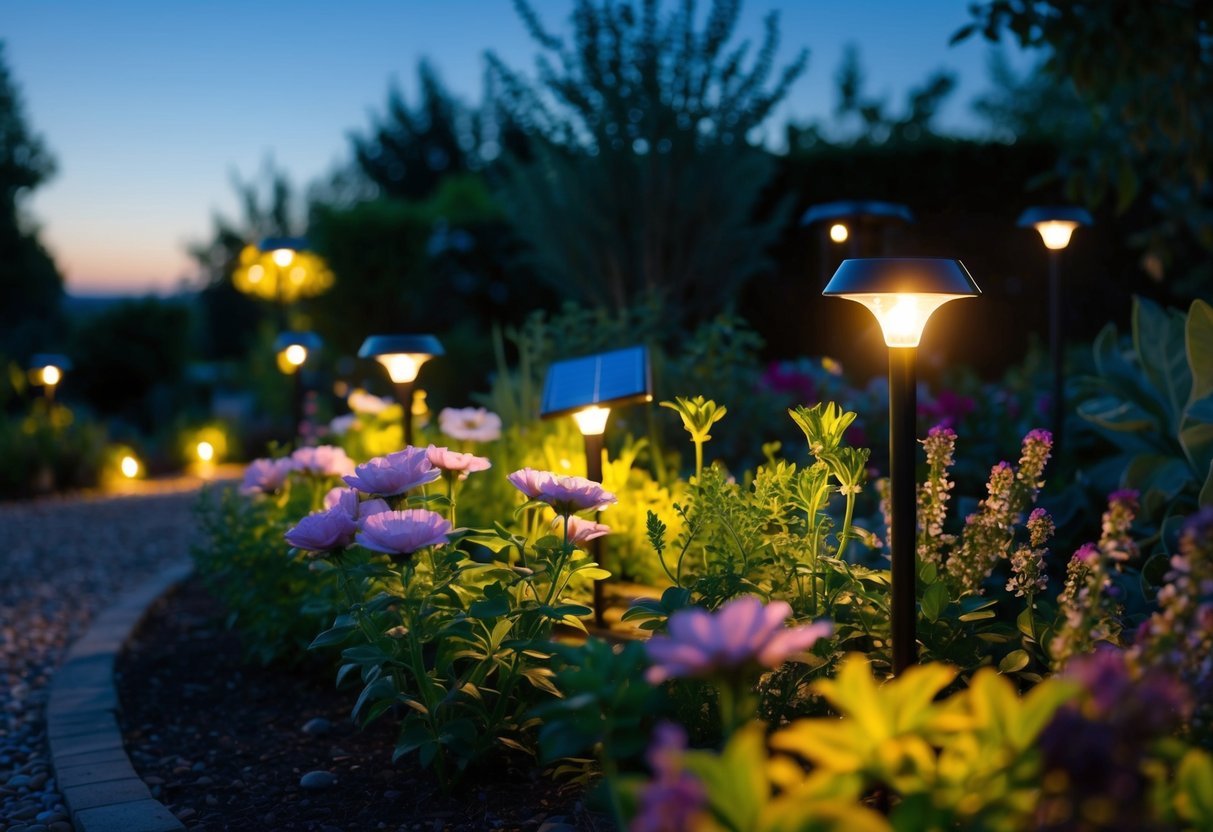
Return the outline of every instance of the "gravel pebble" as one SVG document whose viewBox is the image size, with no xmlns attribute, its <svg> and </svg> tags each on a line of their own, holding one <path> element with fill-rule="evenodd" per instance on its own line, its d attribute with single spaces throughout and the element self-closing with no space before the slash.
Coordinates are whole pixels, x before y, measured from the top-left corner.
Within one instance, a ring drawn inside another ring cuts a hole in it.
<svg viewBox="0 0 1213 832">
<path fill-rule="evenodd" d="M 300 780 L 300 787 L 306 789 L 315 790 L 326 789 L 336 785 L 337 779 L 335 775 L 328 771 L 319 770 L 305 773 Z"/>
<path fill-rule="evenodd" d="M 196 500 L 196 479 L 142 485 L 163 492 L 126 496 L 79 495 L 0 504 L 0 540 L 4 541 L 0 564 L 0 818 L 9 822 L 8 831 L 37 829 L 52 832 L 69 832 L 71 825 L 62 820 L 33 822 L 63 802 L 50 775 L 44 712 L 50 681 L 70 645 L 86 631 L 94 616 L 124 593 L 171 563 L 186 558 L 194 526 L 192 508 Z"/>
</svg>

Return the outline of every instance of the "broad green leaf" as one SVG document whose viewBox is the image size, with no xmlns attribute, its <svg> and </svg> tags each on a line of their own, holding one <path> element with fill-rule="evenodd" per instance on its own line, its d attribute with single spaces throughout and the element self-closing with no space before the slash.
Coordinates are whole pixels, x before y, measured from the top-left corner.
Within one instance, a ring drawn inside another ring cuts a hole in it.
<svg viewBox="0 0 1213 832">
<path fill-rule="evenodd" d="M 1112 396 L 1100 396 L 1082 403 L 1078 408 L 1078 412 L 1081 417 L 1105 429 L 1120 432 L 1144 431 L 1158 428 L 1155 418 L 1147 411 L 1132 401 Z"/>
<path fill-rule="evenodd" d="M 1179 433 L 1179 441 L 1194 471 L 1203 473 L 1213 459 L 1213 395 L 1193 402 L 1187 408 L 1184 413 Z"/>
<path fill-rule="evenodd" d="M 940 582 L 929 585 L 923 596 L 921 604 L 922 614 L 929 622 L 936 622 L 950 601 L 946 586 Z"/>
<path fill-rule="evenodd" d="M 1189 370 L 1184 331 L 1184 317 L 1177 311 L 1164 308 L 1146 298 L 1136 298 L 1133 308 L 1133 333 L 1134 345 L 1140 357 L 1143 371 L 1160 396 L 1166 411 L 1168 426 L 1174 431 L 1178 431 L 1181 415 L 1188 402 L 1192 387 L 1192 376 Z"/>
<path fill-rule="evenodd" d="M 1156 454 L 1139 454 L 1132 459 L 1124 474 L 1123 481 L 1125 485 L 1138 490 L 1141 494 L 1148 511 L 1158 510 L 1180 493 L 1192 482 L 1192 471 L 1184 459 Z"/>
<path fill-rule="evenodd" d="M 1022 670 L 1027 667 L 1030 662 L 1030 657 L 1028 653 L 1022 649 L 1018 649 L 1009 653 L 1000 661 L 998 671 L 1003 674 L 1012 673 Z"/>
<path fill-rule="evenodd" d="M 1213 463 L 1211 463 L 1208 474 L 1206 477 L 1199 493 L 1198 501 L 1201 506 L 1213 505 Z"/>
<path fill-rule="evenodd" d="M 1195 401 L 1213 395 L 1213 306 L 1200 298 L 1192 302 L 1188 314 L 1185 335 L 1187 357 L 1192 376 L 1191 400 Z"/>
<path fill-rule="evenodd" d="M 1175 799 L 1177 813 L 1195 829 L 1213 829 L 1213 757 L 1203 750 L 1193 749 L 1186 754 L 1181 762 L 1176 776 L 1177 794 Z"/>
</svg>

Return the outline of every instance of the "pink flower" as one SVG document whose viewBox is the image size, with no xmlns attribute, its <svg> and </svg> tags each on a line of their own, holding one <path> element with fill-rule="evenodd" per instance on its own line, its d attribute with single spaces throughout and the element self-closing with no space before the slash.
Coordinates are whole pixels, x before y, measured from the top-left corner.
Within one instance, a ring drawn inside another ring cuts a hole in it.
<svg viewBox="0 0 1213 832">
<path fill-rule="evenodd" d="M 555 478 L 555 474 L 527 467 L 514 472 L 507 476 L 507 480 L 522 492 L 528 499 L 535 500 L 540 498 L 540 486 L 545 483 Z"/>
<path fill-rule="evenodd" d="M 381 413 L 392 403 L 390 399 L 386 399 L 375 396 L 361 389 L 356 389 L 348 395 L 347 403 L 351 411 L 357 414 L 375 415 Z"/>
<path fill-rule="evenodd" d="M 653 665 L 645 675 L 650 683 L 657 684 L 672 678 L 710 676 L 719 671 L 727 672 L 749 666 L 776 667 L 792 656 L 810 649 L 818 639 L 832 634 L 830 621 L 820 621 L 809 625 L 785 628 L 783 624 L 792 611 L 787 603 L 778 600 L 765 605 L 755 596 L 742 596 L 727 603 L 714 614 L 700 608 L 681 609 L 669 618 L 669 635 L 652 637 L 645 646 Z"/>
<path fill-rule="evenodd" d="M 508 475 L 507 479 L 529 498 L 546 502 L 562 515 L 569 515 L 575 512 L 590 509 L 600 510 L 616 502 L 618 498 L 612 493 L 604 490 L 601 485 L 583 477 L 558 475 L 529 468 L 525 468 Z"/>
<path fill-rule="evenodd" d="M 359 494 L 356 490 L 346 487 L 334 487 L 324 496 L 324 505 L 326 509 L 332 509 L 339 506 L 352 520 L 360 521 L 373 514 L 390 510 L 390 506 L 384 500 L 377 498 L 363 501 L 359 501 Z"/>
<path fill-rule="evenodd" d="M 1073 553 L 1071 560 L 1091 564 L 1099 563 L 1100 558 L 1100 553 L 1097 547 L 1094 543 L 1086 543 Z"/>
<path fill-rule="evenodd" d="M 323 552 L 345 548 L 353 543 L 357 529 L 357 525 L 354 518 L 350 516 L 342 505 L 338 504 L 328 510 L 311 514 L 301 519 L 298 524 L 285 534 L 286 541 L 294 547 L 311 552 Z"/>
<path fill-rule="evenodd" d="M 609 526 L 585 519 L 571 514 L 568 518 L 568 539 L 574 546 L 581 545 L 595 539 L 607 535 L 611 530 Z M 563 533 L 564 517 L 555 517 L 551 526 L 559 532 Z"/>
<path fill-rule="evenodd" d="M 460 480 L 466 479 L 470 473 L 486 470 L 491 467 L 491 463 L 487 458 L 479 457 L 469 453 L 452 452 L 445 447 L 438 447 L 431 444 L 426 450 L 426 457 L 433 466 L 445 471 L 458 472 Z"/>
<path fill-rule="evenodd" d="M 428 546 L 441 546 L 449 542 L 447 535 L 452 529 L 451 523 L 436 512 L 423 509 L 412 509 L 403 511 L 386 511 L 377 513 L 365 518 L 356 537 L 357 542 L 364 547 L 376 551 L 394 555 L 409 554 Z"/>
<path fill-rule="evenodd" d="M 502 422 L 500 417 L 484 408 L 444 408 L 439 414 L 439 426 L 442 433 L 459 440 L 484 442 L 496 440 L 501 436 Z"/>
<path fill-rule="evenodd" d="M 285 482 L 287 477 L 294 468 L 292 461 L 288 458 L 280 459 L 256 459 L 247 466 L 244 473 L 240 493 L 246 495 L 275 492 L 280 489 Z"/>
<path fill-rule="evenodd" d="M 400 451 L 372 459 L 354 469 L 353 475 L 343 477 L 346 483 L 364 493 L 388 496 L 401 494 L 411 489 L 437 480 L 442 475 L 428 459 L 425 449 L 410 446 Z"/>
<path fill-rule="evenodd" d="M 290 457 L 295 470 L 308 474 L 319 476 L 343 476 L 353 472 L 355 464 L 341 447 L 325 445 L 323 446 L 299 448 Z"/>
</svg>

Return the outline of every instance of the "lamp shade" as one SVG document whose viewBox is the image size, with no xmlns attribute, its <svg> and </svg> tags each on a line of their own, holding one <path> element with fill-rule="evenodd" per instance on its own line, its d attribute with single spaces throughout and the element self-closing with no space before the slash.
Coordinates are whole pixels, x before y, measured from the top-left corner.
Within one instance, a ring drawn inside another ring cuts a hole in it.
<svg viewBox="0 0 1213 832">
<path fill-rule="evenodd" d="M 874 314 L 881 326 L 887 345 L 891 347 L 917 347 L 927 320 L 934 311 L 948 301 L 981 295 L 980 289 L 960 260 L 937 258 L 865 258 L 844 260 L 823 292 L 824 296 L 842 297 L 862 304 Z"/>
<path fill-rule="evenodd" d="M 30 369 L 35 370 L 39 370 L 49 367 L 54 367 L 61 371 L 67 371 L 72 369 L 72 362 L 67 356 L 60 354 L 41 353 L 32 355 L 29 362 Z"/>
<path fill-rule="evenodd" d="M 914 223 L 914 215 L 907 206 L 895 203 L 871 200 L 845 200 L 811 205 L 801 217 L 801 224 L 806 226 L 818 223 L 860 218 L 866 218 Z"/>
<path fill-rule="evenodd" d="M 444 350 L 438 338 L 431 334 L 404 334 L 402 335 L 373 335 L 366 338 L 358 352 L 359 358 L 374 358 L 386 368 L 392 381 L 396 383 L 414 382 L 422 364 L 433 357 L 443 355 Z"/>
<path fill-rule="evenodd" d="M 322 340 L 316 333 L 308 331 L 288 331 L 279 334 L 275 340 L 275 352 L 281 352 L 292 346 L 301 346 L 310 351 L 318 350 L 322 345 Z"/>
<path fill-rule="evenodd" d="M 264 252 L 271 252 L 279 250 L 300 251 L 308 250 L 308 241 L 305 237 L 291 236 L 269 236 L 261 239 L 258 244 L 259 251 Z"/>
<path fill-rule="evenodd" d="M 1075 206 L 1037 206 L 1026 209 L 1021 215 L 1018 221 L 1019 227 L 1034 227 L 1040 234 L 1046 247 L 1052 250 L 1059 250 L 1067 247 L 1074 229 L 1080 226 L 1090 226 L 1095 223 L 1091 215 L 1086 209 Z"/>
</svg>

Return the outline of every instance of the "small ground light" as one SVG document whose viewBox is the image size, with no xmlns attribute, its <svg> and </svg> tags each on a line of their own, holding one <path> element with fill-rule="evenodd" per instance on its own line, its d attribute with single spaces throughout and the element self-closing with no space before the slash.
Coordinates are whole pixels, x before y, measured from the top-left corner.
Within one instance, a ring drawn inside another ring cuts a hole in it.
<svg viewBox="0 0 1213 832">
<path fill-rule="evenodd" d="M 196 444 L 196 453 L 198 458 L 201 462 L 208 463 L 213 461 L 215 456 L 215 449 L 212 443 L 206 441 L 202 441 Z"/>
<path fill-rule="evenodd" d="M 605 431 L 606 424 L 610 414 L 610 407 L 592 406 L 572 414 L 583 436 L 602 435 Z"/>
<path fill-rule="evenodd" d="M 128 479 L 134 479 L 139 475 L 140 469 L 140 465 L 137 459 L 130 455 L 126 455 L 121 459 L 120 466 L 121 473 Z"/>
<path fill-rule="evenodd" d="M 51 365 L 43 368 L 41 374 L 42 378 L 42 382 L 45 386 L 52 387 L 58 384 L 62 377 L 62 373 L 58 367 Z"/>
<path fill-rule="evenodd" d="M 437 337 L 427 334 L 415 335 L 373 335 L 366 338 L 357 355 L 361 358 L 372 358 L 385 367 L 396 389 L 397 398 L 402 408 L 402 423 L 404 444 L 411 445 L 413 441 L 414 385 L 422 365 L 430 359 L 444 354 L 443 347 Z"/>
<path fill-rule="evenodd" d="M 283 351 L 283 355 L 287 363 L 294 367 L 298 367 L 302 365 L 306 362 L 308 354 L 306 347 L 299 344 L 292 344 Z"/>
<path fill-rule="evenodd" d="M 849 228 L 844 224 L 840 223 L 836 223 L 830 226 L 829 233 L 830 238 L 833 242 L 838 243 L 846 242 L 849 236 Z"/>
</svg>

